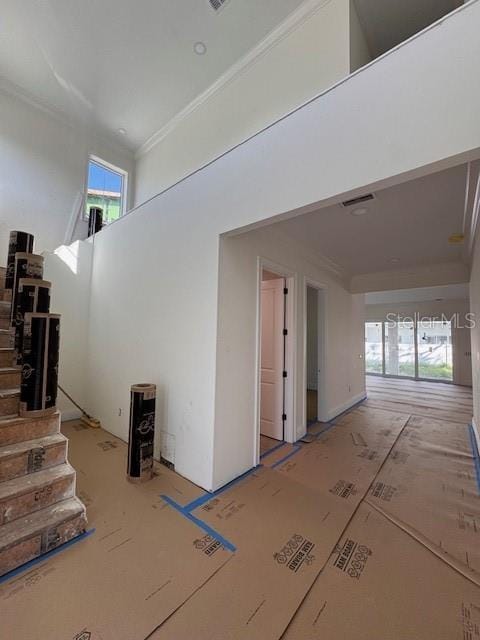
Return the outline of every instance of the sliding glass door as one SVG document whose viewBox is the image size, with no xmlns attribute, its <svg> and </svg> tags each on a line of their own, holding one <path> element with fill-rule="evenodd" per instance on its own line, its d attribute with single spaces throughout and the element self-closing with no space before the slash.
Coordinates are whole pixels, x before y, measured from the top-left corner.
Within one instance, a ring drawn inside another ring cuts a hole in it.
<svg viewBox="0 0 480 640">
<path fill-rule="evenodd" d="M 407 377 L 415 377 L 415 327 L 413 322 L 405 321 L 406 322 L 385 323 L 385 373 L 389 375 Z"/>
<path fill-rule="evenodd" d="M 451 322 L 447 321 L 427 321 L 429 322 L 419 322 L 417 336 L 418 362 L 418 377 L 428 379 L 453 380 L 452 333 Z"/>
<path fill-rule="evenodd" d="M 450 321 L 423 320 L 418 323 L 410 319 L 393 322 L 365 322 L 365 358 L 366 372 L 372 374 L 419 379 L 453 381 L 452 326 Z"/>
</svg>

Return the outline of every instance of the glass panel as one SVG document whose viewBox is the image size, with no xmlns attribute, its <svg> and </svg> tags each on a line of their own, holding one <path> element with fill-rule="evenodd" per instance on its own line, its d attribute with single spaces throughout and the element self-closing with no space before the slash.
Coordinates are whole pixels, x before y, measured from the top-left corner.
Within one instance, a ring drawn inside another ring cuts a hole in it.
<svg viewBox="0 0 480 640">
<path fill-rule="evenodd" d="M 419 322 L 418 327 L 418 361 L 419 365 L 418 374 L 421 378 L 453 380 L 452 338 L 451 321 L 429 321 L 424 320 Z"/>
<path fill-rule="evenodd" d="M 122 215 L 123 179 L 122 175 L 98 163 L 91 160 L 89 163 L 86 209 L 87 217 L 91 206 L 99 206 L 103 211 L 103 221 L 106 225 Z"/>
<path fill-rule="evenodd" d="M 366 373 L 383 373 L 382 361 L 383 357 L 382 348 L 382 323 L 374 323 L 370 322 L 365 324 L 365 357 Z"/>
<path fill-rule="evenodd" d="M 389 322 L 385 324 L 385 368 L 386 374 L 398 376 L 415 377 L 415 358 L 414 323 L 410 321 L 400 321 L 398 322 Z"/>
</svg>

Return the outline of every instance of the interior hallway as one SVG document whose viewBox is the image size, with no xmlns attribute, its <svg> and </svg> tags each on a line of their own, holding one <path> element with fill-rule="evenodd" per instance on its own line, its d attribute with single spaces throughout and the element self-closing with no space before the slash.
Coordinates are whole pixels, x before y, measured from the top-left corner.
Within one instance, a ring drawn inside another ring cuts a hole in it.
<svg viewBox="0 0 480 640">
<path fill-rule="evenodd" d="M 42 635 L 73 637 L 84 628 L 93 632 L 92 640 L 114 638 L 118 640 L 190 640 L 261 639 L 314 640 L 326 638 L 402 640 L 415 637 L 424 640 L 467 638 L 470 625 L 480 624 L 480 507 L 477 453 L 472 448 L 466 415 L 472 415 L 470 390 L 447 385 L 368 379 L 369 400 L 330 423 L 312 427 L 310 443 L 284 444 L 264 456 L 260 467 L 215 494 L 208 494 L 160 464 L 153 482 L 133 486 L 124 480 L 126 444 L 102 430 L 91 430 L 76 422 L 63 424 L 70 441 L 70 459 L 78 470 L 78 493 L 89 509 L 91 536 L 0 585 L 3 624 L 14 630 L 11 640 Z M 45 614 L 39 590 L 63 613 L 60 617 Z M 31 616 L 18 615 L 28 607 Z M 131 610 L 141 614 L 132 621 Z M 80 602 L 75 595 L 86 594 Z"/>
</svg>

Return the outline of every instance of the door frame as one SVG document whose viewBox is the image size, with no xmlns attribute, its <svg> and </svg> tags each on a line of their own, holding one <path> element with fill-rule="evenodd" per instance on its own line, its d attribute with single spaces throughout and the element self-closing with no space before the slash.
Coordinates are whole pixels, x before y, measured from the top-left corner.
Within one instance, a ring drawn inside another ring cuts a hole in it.
<svg viewBox="0 0 480 640">
<path fill-rule="evenodd" d="M 283 265 L 274 262 L 269 259 L 259 256 L 257 260 L 257 298 L 256 321 L 256 360 L 255 365 L 256 371 L 255 394 L 254 457 L 254 466 L 258 466 L 260 459 L 260 412 L 261 390 L 261 293 L 262 273 L 264 269 L 278 274 L 279 278 L 285 278 L 288 291 L 286 298 L 286 326 L 288 333 L 285 340 L 285 368 L 287 375 L 285 382 L 284 402 L 287 419 L 284 424 L 284 441 L 293 443 L 296 439 L 295 426 L 295 416 L 296 404 L 295 391 L 296 369 L 296 343 L 297 339 L 296 320 L 297 305 L 296 300 L 296 284 L 297 276 L 295 272 Z"/>
<path fill-rule="evenodd" d="M 328 288 L 325 284 L 314 280 L 308 277 L 304 277 L 303 292 L 304 309 L 303 310 L 303 349 L 304 371 L 304 379 L 302 405 L 302 419 L 303 433 L 306 433 L 307 423 L 307 392 L 308 382 L 307 359 L 307 287 L 317 290 L 318 298 L 317 318 L 318 326 L 317 331 L 318 343 L 317 347 L 318 351 L 317 404 L 317 420 L 324 422 L 328 421 L 328 413 L 326 399 L 326 334 L 327 326 L 326 315 Z"/>
</svg>

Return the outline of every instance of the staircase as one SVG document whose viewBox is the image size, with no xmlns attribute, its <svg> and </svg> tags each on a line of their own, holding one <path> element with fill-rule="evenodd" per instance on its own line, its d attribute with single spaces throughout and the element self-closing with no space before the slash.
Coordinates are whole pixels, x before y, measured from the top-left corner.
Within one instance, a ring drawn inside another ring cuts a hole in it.
<svg viewBox="0 0 480 640">
<path fill-rule="evenodd" d="M 0 269 L 0 576 L 61 545 L 85 531 L 86 523 L 85 507 L 75 496 L 76 473 L 67 460 L 67 440 L 60 432 L 60 412 L 41 417 L 31 418 L 19 418 L 19 403 L 20 369 L 12 367 L 13 355 L 13 332 L 10 328 L 10 292 L 3 289 L 4 269 Z"/>
</svg>

